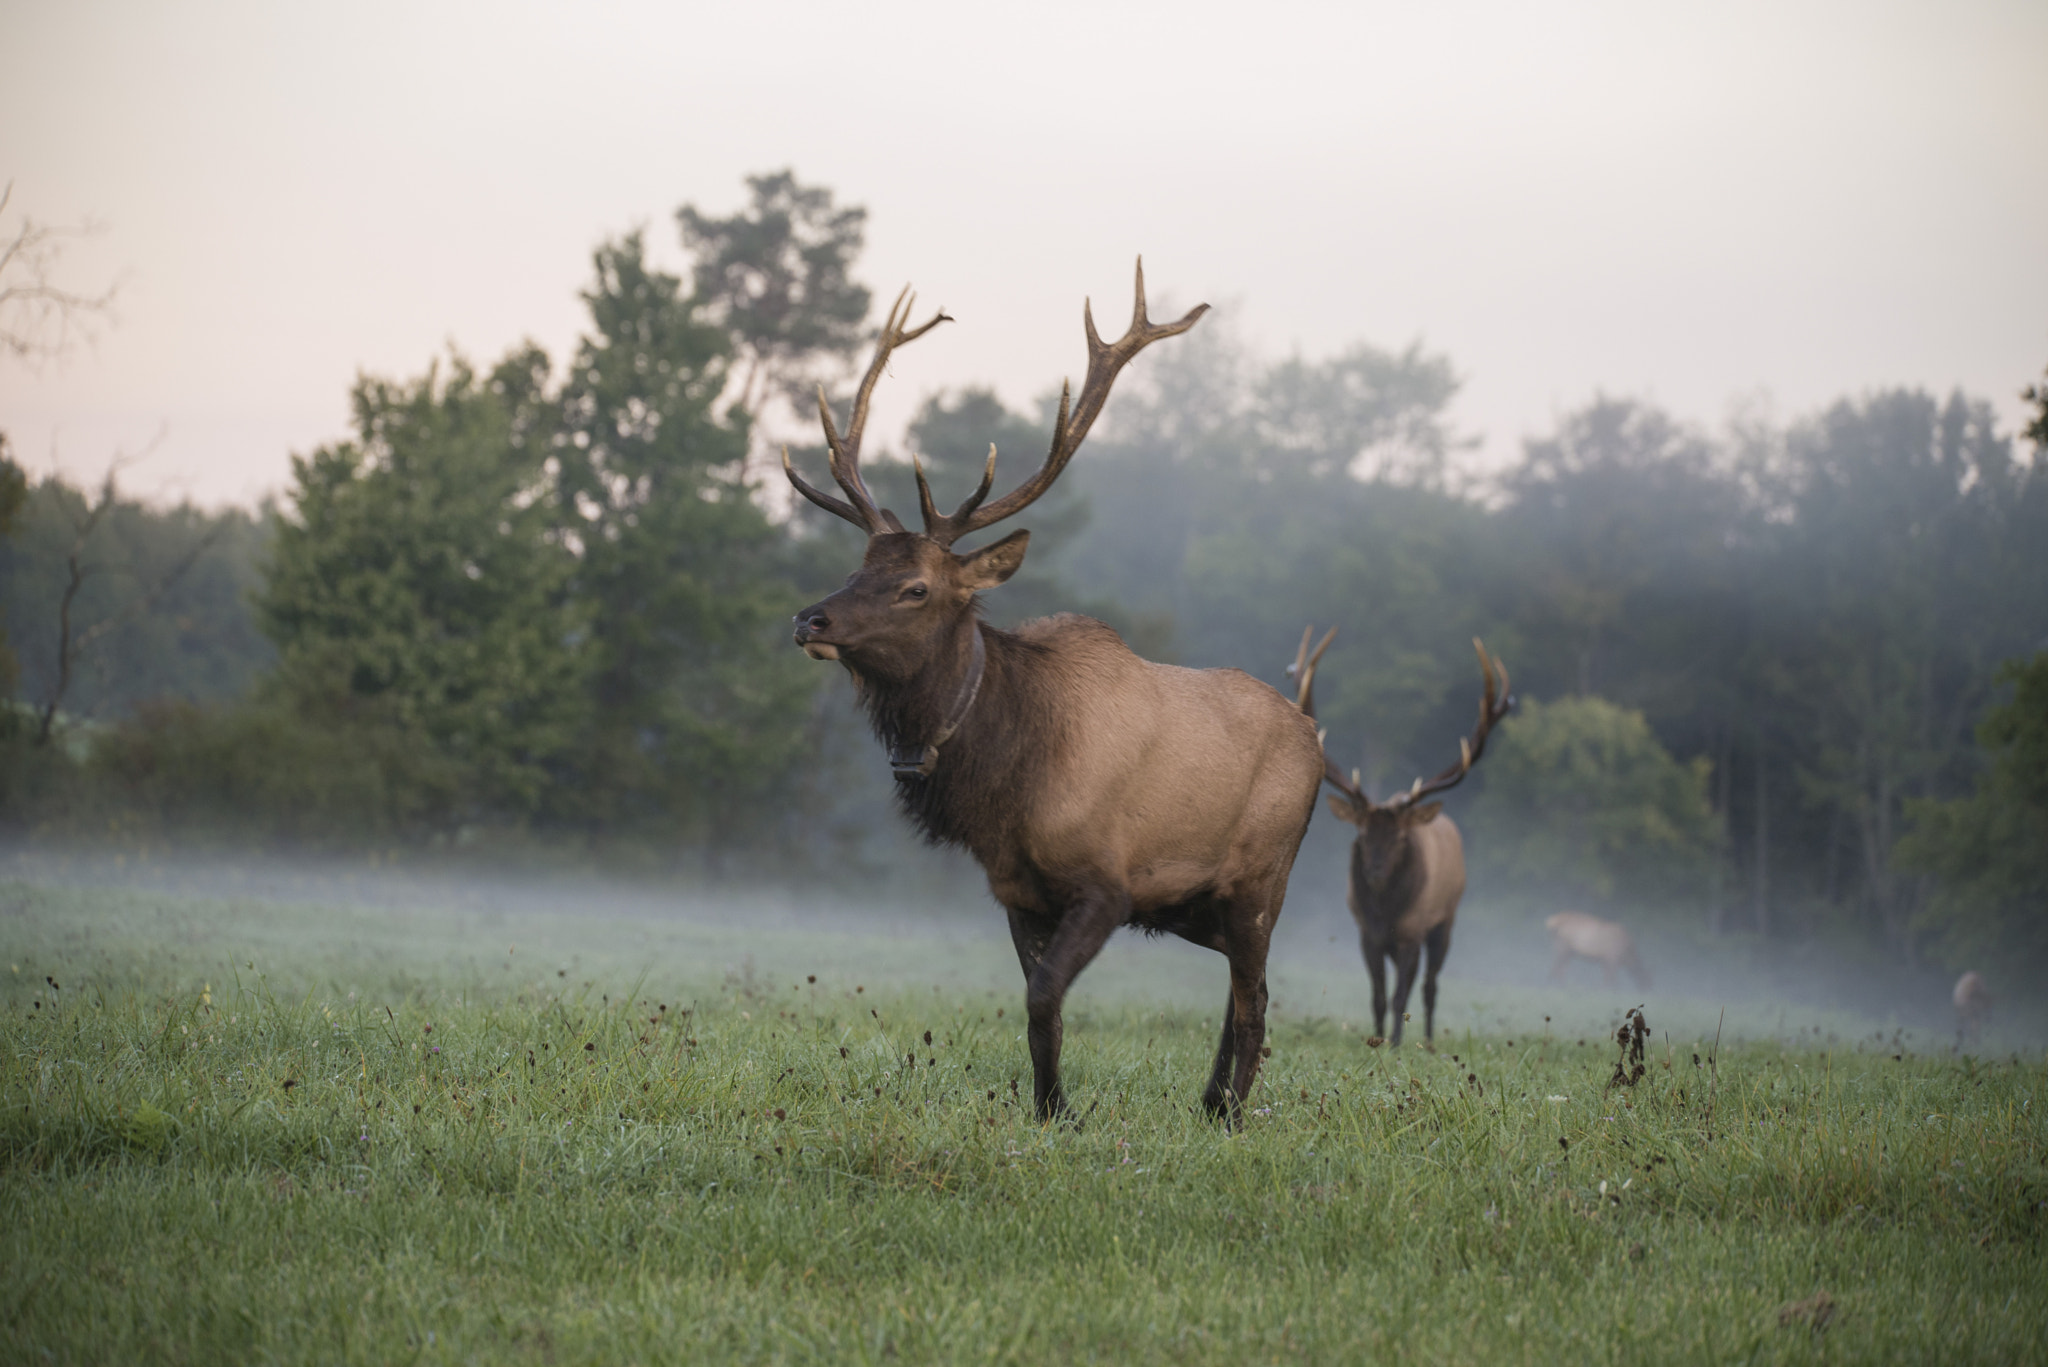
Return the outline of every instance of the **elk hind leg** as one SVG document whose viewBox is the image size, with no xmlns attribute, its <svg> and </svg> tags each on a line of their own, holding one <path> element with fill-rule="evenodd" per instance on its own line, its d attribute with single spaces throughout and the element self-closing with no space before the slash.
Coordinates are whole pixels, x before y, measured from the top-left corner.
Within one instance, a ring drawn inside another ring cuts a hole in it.
<svg viewBox="0 0 2048 1367">
<path fill-rule="evenodd" d="M 1210 1079 L 1202 1097 L 1202 1103 L 1209 1116 L 1217 1118 L 1223 1117 L 1228 1111 L 1229 1088 L 1235 1057 L 1236 1029 L 1236 994 L 1234 989 L 1227 999 L 1219 1044 Z"/>
<path fill-rule="evenodd" d="M 1221 1099 L 1224 1113 L 1233 1129 L 1242 1124 L 1242 1102 L 1249 1096 L 1260 1064 L 1264 1042 L 1268 992 L 1264 969 L 1264 954 L 1262 945 L 1258 953 L 1233 954 L 1231 962 L 1232 998 L 1229 1016 L 1234 1036 L 1230 1045 L 1234 1060 L 1230 1090 Z"/>
<path fill-rule="evenodd" d="M 1425 1039 L 1433 1044 L 1434 1016 L 1437 1000 L 1438 974 L 1447 955 L 1451 937 L 1452 923 L 1446 922 L 1431 930 L 1425 940 L 1426 962 L 1422 986 L 1422 996 L 1425 1012 Z"/>
</svg>

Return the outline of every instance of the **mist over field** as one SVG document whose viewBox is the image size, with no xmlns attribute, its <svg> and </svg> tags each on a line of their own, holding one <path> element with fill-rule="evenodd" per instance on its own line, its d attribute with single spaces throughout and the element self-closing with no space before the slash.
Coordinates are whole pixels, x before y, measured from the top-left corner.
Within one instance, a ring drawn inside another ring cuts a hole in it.
<svg viewBox="0 0 2048 1367">
<path fill-rule="evenodd" d="M 0 857 L 0 887 L 11 887 L 15 914 L 31 892 L 118 910 L 107 922 L 83 917 L 61 944 L 9 937 L 9 954 L 62 956 L 66 969 L 117 987 L 135 967 L 129 956 L 138 933 L 179 947 L 176 975 L 209 980 L 234 971 L 242 955 L 278 981 L 326 991 L 405 992 L 449 981 L 493 994 L 524 987 L 653 992 L 686 999 L 782 992 L 814 976 L 828 989 L 933 990 L 988 998 L 1020 1015 L 1024 988 L 1002 913 L 971 868 L 951 867 L 946 886 L 900 893 L 772 886 L 716 888 L 549 868 L 496 873 L 442 862 L 407 868 L 354 859 L 158 854 L 139 857 L 43 844 L 13 847 Z M 1650 988 L 1582 959 L 1555 978 L 1542 915 L 1476 889 L 1462 907 L 1438 1007 L 1439 1031 L 1577 1036 L 1602 1049 L 1625 1010 L 1636 1005 L 1670 1038 L 1797 1041 L 1810 1036 L 1850 1047 L 1948 1051 L 1957 1044 L 1945 977 L 1896 969 L 1874 957 L 1845 961 L 1822 946 L 1733 945 L 1657 928 L 1655 916 L 1635 915 Z M 1343 1028 L 1362 1040 L 1372 1031 L 1368 986 L 1344 898 L 1341 850 L 1331 860 L 1299 862 L 1269 961 L 1275 1027 Z M 1083 974 L 1069 1000 L 1084 1020 L 1091 1004 L 1149 1003 L 1218 1015 L 1228 982 L 1224 958 L 1205 948 L 1125 930 Z M 2023 1002 L 2007 1008 L 1972 1052 L 2041 1048 L 2043 1024 Z"/>
</svg>

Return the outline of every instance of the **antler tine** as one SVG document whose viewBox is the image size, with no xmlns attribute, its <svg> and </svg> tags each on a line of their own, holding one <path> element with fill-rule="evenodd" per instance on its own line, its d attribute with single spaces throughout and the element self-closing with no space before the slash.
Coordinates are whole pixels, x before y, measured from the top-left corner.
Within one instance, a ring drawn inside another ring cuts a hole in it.
<svg viewBox="0 0 2048 1367">
<path fill-rule="evenodd" d="M 914 470 L 918 484 L 921 512 L 928 537 L 947 546 L 970 529 L 969 520 L 992 486 L 997 452 L 995 445 L 991 443 L 980 483 L 974 492 L 950 515 L 941 515 L 937 511 L 920 462 L 914 458 Z"/>
<path fill-rule="evenodd" d="M 1313 634 L 1313 625 L 1306 626 L 1293 664 L 1285 672 L 1297 682 L 1297 708 L 1313 720 L 1314 714 L 1312 691 L 1315 667 L 1338 631 L 1333 625 L 1310 655 L 1309 644 Z"/>
<path fill-rule="evenodd" d="M 810 487 L 796 475 L 784 452 L 784 469 L 793 486 L 813 503 L 864 528 L 871 535 L 905 530 L 893 513 L 878 506 L 866 486 L 859 470 L 860 448 L 872 393 L 894 350 L 920 337 L 949 318 L 941 308 L 928 321 L 914 328 L 906 327 L 915 296 L 907 285 L 892 305 L 876 344 L 874 357 L 857 390 L 843 438 L 835 425 L 822 385 L 818 391 L 819 414 L 828 449 L 833 476 L 850 500 L 845 502 Z"/>
<path fill-rule="evenodd" d="M 798 492 L 815 505 L 863 528 L 872 531 L 866 518 L 851 505 L 836 497 L 822 492 L 807 483 L 793 468 L 787 445 L 782 447 L 782 465 L 787 479 Z"/>
<path fill-rule="evenodd" d="M 1312 699 L 1307 697 L 1307 690 L 1301 686 L 1307 658 L 1309 643 L 1313 636 L 1313 623 L 1305 625 L 1303 635 L 1297 649 L 1296 660 L 1285 669 L 1286 675 L 1297 682 L 1297 707 L 1313 718 Z"/>
<path fill-rule="evenodd" d="M 1475 637 L 1474 644 L 1482 669 L 1484 684 L 1478 722 L 1472 737 L 1460 739 L 1460 760 L 1428 782 L 1418 778 L 1411 789 L 1384 805 L 1403 808 L 1411 806 L 1423 798 L 1457 785 L 1481 757 L 1491 730 L 1512 709 L 1513 699 L 1506 686 L 1508 676 L 1506 668 L 1496 657 L 1489 656 L 1481 642 Z"/>
<path fill-rule="evenodd" d="M 1364 793 L 1358 770 L 1354 768 L 1348 775 L 1325 753 L 1324 781 L 1357 802 L 1369 806 L 1373 805 L 1370 798 Z"/>
<path fill-rule="evenodd" d="M 949 544 L 951 540 L 994 524 L 1023 510 L 1046 492 L 1078 450 L 1100 412 L 1121 369 L 1150 343 L 1189 331 L 1210 306 L 1200 304 L 1176 322 L 1152 324 L 1147 314 L 1141 257 L 1136 269 L 1133 320 L 1125 335 L 1113 343 L 1103 344 L 1092 318 L 1092 304 L 1084 300 L 1084 327 L 1089 353 L 1088 368 L 1078 400 L 1073 399 L 1070 385 L 1064 383 L 1050 451 L 1039 471 L 1013 491 L 984 508 L 967 508 L 926 533 Z"/>
</svg>

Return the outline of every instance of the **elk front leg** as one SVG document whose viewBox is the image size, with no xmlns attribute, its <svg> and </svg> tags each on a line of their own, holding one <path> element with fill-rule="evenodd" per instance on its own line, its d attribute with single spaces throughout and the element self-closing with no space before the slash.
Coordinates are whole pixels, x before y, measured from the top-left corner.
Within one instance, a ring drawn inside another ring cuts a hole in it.
<svg viewBox="0 0 2048 1367">
<path fill-rule="evenodd" d="M 1397 1048 L 1401 1044 L 1404 1018 L 1417 974 L 1421 948 L 1420 943 L 1397 943 L 1394 951 L 1396 974 L 1396 982 L 1394 995 L 1391 1043 Z"/>
<path fill-rule="evenodd" d="M 1384 1038 L 1386 1031 L 1387 993 L 1385 975 L 1385 954 L 1369 935 L 1361 931 L 1361 947 L 1369 977 L 1374 1024 L 1373 1035 Z"/>
<path fill-rule="evenodd" d="M 1076 976 L 1091 961 L 1129 913 L 1131 899 L 1125 890 L 1088 891 L 1069 908 L 1027 976 L 1027 1036 L 1033 1065 L 1035 1113 L 1041 1121 L 1056 1119 L 1069 1111 L 1059 1080 L 1059 1062 L 1063 1039 L 1062 1007 L 1064 996 Z"/>
</svg>

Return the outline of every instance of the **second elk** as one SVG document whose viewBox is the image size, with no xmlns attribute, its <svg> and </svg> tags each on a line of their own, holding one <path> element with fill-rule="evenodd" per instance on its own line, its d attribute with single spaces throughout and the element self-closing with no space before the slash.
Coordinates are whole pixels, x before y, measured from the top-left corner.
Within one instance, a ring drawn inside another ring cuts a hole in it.
<svg viewBox="0 0 2048 1367">
<path fill-rule="evenodd" d="M 1421 970 L 1426 1040 L 1432 1040 L 1438 976 L 1448 952 L 1456 913 L 1467 881 L 1460 832 L 1433 796 L 1457 785 L 1480 758 L 1491 730 L 1512 707 L 1507 669 L 1475 639 L 1484 682 L 1477 725 L 1470 739 L 1460 738 L 1460 760 L 1429 780 L 1417 779 L 1408 791 L 1378 803 L 1364 792 L 1356 769 L 1348 775 L 1325 756 L 1325 780 L 1337 791 L 1327 796 L 1330 811 L 1358 828 L 1350 853 L 1347 904 L 1356 924 L 1371 985 L 1375 1036 L 1387 1033 L 1386 963 L 1391 960 L 1396 974 L 1391 1041 L 1399 1046 L 1411 991 Z M 1312 628 L 1305 634 L 1293 668 L 1301 711 L 1313 718 L 1312 688 L 1315 665 L 1330 637 L 1311 654 L 1308 648 Z"/>
</svg>

